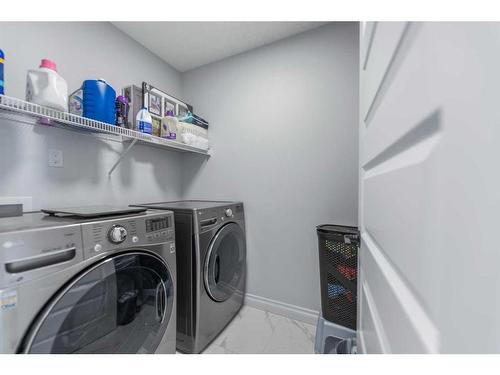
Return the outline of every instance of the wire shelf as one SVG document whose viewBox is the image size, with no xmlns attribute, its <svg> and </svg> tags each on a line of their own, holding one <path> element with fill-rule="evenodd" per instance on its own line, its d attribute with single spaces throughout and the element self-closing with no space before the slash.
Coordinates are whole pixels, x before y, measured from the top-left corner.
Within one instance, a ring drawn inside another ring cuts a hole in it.
<svg viewBox="0 0 500 375">
<path fill-rule="evenodd" d="M 21 114 L 38 120 L 34 124 L 50 125 L 80 131 L 87 131 L 95 133 L 102 133 L 121 137 L 122 142 L 137 142 L 143 144 L 175 151 L 195 153 L 210 156 L 209 151 L 191 146 L 178 142 L 150 135 L 98 121 L 45 107 L 16 98 L 0 95 L 0 114 L 4 115 L 8 113 Z M 15 121 L 13 117 L 8 118 Z"/>
</svg>

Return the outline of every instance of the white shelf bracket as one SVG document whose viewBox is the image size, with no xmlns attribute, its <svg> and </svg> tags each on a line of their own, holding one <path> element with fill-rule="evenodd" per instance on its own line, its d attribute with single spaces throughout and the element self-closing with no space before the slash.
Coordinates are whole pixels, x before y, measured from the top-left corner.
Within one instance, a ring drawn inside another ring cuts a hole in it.
<svg viewBox="0 0 500 375">
<path fill-rule="evenodd" d="M 121 162 L 125 156 L 126 156 L 136 143 L 139 140 L 135 138 L 121 154 L 119 158 L 111 168 L 108 173 L 108 177 L 112 177 L 111 176 L 112 173 Z"/>
</svg>

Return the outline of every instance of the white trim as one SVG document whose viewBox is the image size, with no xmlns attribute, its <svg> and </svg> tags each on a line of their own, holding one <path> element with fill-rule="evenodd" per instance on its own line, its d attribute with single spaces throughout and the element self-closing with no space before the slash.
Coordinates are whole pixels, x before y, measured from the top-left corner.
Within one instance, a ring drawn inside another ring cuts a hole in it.
<svg viewBox="0 0 500 375">
<path fill-rule="evenodd" d="M 262 297 L 246 293 L 244 304 L 252 307 L 273 313 L 306 323 L 316 325 L 318 320 L 319 312 L 314 310 L 309 309 Z"/>
</svg>

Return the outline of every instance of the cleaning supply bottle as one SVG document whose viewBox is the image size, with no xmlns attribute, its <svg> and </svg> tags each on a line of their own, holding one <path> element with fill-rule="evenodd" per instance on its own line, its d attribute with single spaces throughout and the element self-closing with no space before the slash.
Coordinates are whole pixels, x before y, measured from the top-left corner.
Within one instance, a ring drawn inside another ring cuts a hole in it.
<svg viewBox="0 0 500 375">
<path fill-rule="evenodd" d="M 103 79 L 99 79 L 95 80 L 85 80 L 82 85 L 83 99 L 83 117 L 115 125 L 116 121 L 116 108 L 115 110 L 116 91 Z"/>
<path fill-rule="evenodd" d="M 173 111 L 167 111 L 166 115 L 162 120 L 161 132 L 161 136 L 162 138 L 166 138 L 172 140 L 176 140 L 177 136 L 178 128 L 178 120 L 176 116 L 175 118 Z"/>
<path fill-rule="evenodd" d="M 4 54 L 2 50 L 0 48 L 0 95 L 3 95 L 4 93 Z"/>
<path fill-rule="evenodd" d="M 26 96 L 26 100 L 30 102 L 62 111 L 68 111 L 68 89 L 66 81 L 58 74 L 55 62 L 47 59 L 42 59 L 39 69 L 29 70 L 27 75 Z"/>
<path fill-rule="evenodd" d="M 147 134 L 152 135 L 152 118 L 148 110 L 144 107 L 137 113 L 136 120 L 136 130 L 143 133 Z"/>
<path fill-rule="evenodd" d="M 126 122 L 128 117 L 129 107 L 129 103 L 128 99 L 124 96 L 121 95 L 116 98 L 115 104 L 116 116 L 116 125 L 122 127 L 126 126 Z"/>
</svg>

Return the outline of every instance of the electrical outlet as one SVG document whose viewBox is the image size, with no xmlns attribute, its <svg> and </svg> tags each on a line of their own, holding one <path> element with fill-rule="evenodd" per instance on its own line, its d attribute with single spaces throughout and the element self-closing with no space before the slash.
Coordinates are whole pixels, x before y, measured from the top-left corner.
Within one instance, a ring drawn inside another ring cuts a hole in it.
<svg viewBox="0 0 500 375">
<path fill-rule="evenodd" d="M 62 150 L 50 149 L 49 148 L 48 159 L 48 165 L 51 167 L 63 167 L 63 154 Z"/>
</svg>

